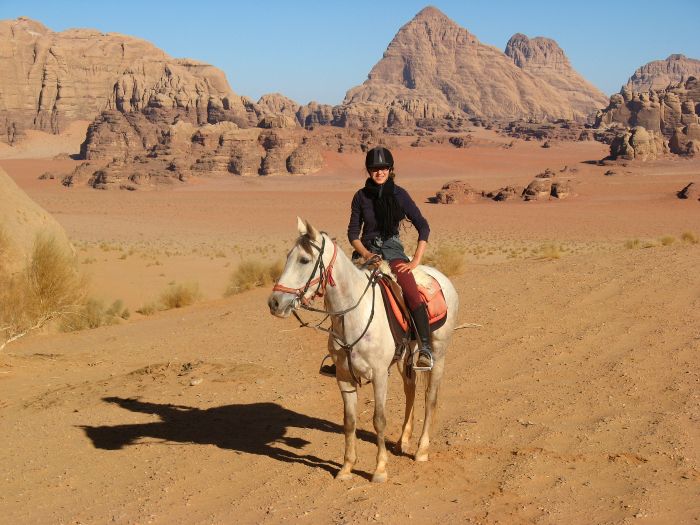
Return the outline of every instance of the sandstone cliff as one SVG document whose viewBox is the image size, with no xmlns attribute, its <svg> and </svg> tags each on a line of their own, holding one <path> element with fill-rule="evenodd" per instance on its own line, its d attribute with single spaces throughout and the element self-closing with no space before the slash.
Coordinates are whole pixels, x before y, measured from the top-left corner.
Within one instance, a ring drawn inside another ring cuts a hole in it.
<svg viewBox="0 0 700 525">
<path fill-rule="evenodd" d="M 700 78 L 700 60 L 686 57 L 681 54 L 673 54 L 664 60 L 658 60 L 650 62 L 637 69 L 627 82 L 626 87 L 633 92 L 646 92 L 650 90 L 655 90 L 664 89 L 673 84 L 677 84 L 684 81 L 692 76 Z"/>
<path fill-rule="evenodd" d="M 531 118 L 538 119 L 582 119 L 599 107 L 600 95 L 588 83 L 584 87 L 589 99 L 572 95 L 574 77 L 570 66 L 559 85 L 566 86 L 566 92 L 556 87 L 553 78 L 558 74 L 556 69 L 548 68 L 547 81 L 528 71 L 528 67 L 541 73 L 542 69 L 524 61 L 521 68 L 497 48 L 483 44 L 472 34 L 456 24 L 436 8 L 428 7 L 417 14 L 415 18 L 402 27 L 389 45 L 382 58 L 371 70 L 366 82 L 348 91 L 341 106 L 334 108 L 334 124 L 344 126 L 379 126 L 399 128 L 434 121 L 453 121 L 474 116 L 496 119 Z M 568 63 L 562 53 L 562 69 Z"/>
<path fill-rule="evenodd" d="M 554 40 L 542 37 L 529 38 L 521 33 L 516 33 L 509 41 L 506 46 L 505 55 L 512 59 L 516 66 L 545 82 L 564 96 L 573 109 L 583 115 L 589 115 L 606 106 L 608 98 L 605 94 L 582 77 L 579 73 L 574 70 L 564 52 Z"/>
<path fill-rule="evenodd" d="M 658 136 L 663 136 L 668 142 L 669 148 L 672 153 L 687 155 L 694 155 L 700 152 L 700 81 L 693 76 L 682 82 L 669 86 L 665 89 L 653 89 L 647 92 L 637 93 L 624 86 L 621 92 L 610 97 L 609 105 L 597 115 L 596 127 L 606 127 L 615 126 L 632 128 L 640 126 Z"/>
<path fill-rule="evenodd" d="M 25 18 L 0 22 L 0 140 L 12 143 L 28 128 L 58 133 L 72 120 L 91 120 L 104 110 L 115 110 L 125 113 L 138 111 L 154 120 L 171 121 L 176 117 L 200 124 L 230 120 L 242 125 L 256 125 L 255 116 L 232 91 L 223 72 L 212 66 L 188 59 L 174 59 L 148 42 L 132 37 L 86 29 L 73 29 L 55 33 L 38 22 Z"/>
</svg>

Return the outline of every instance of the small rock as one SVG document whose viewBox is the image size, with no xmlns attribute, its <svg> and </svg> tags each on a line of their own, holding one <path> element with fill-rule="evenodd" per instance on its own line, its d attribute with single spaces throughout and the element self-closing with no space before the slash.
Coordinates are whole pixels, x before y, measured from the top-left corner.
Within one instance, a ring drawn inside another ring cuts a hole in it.
<svg viewBox="0 0 700 525">
<path fill-rule="evenodd" d="M 201 378 L 192 378 L 190 382 L 190 386 L 196 386 L 202 383 L 203 379 Z"/>
</svg>

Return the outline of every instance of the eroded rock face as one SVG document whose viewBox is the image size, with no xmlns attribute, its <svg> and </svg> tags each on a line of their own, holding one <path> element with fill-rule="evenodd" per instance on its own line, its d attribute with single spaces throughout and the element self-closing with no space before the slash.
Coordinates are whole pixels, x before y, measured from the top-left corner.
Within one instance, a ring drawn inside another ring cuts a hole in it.
<svg viewBox="0 0 700 525">
<path fill-rule="evenodd" d="M 683 82 L 692 76 L 700 79 L 700 60 L 686 57 L 681 54 L 673 54 L 664 60 L 653 61 L 646 64 L 637 69 L 627 82 L 626 87 L 633 92 L 647 92 L 650 90 L 661 90 L 673 85 Z"/>
<path fill-rule="evenodd" d="M 498 119 L 507 119 L 532 117 L 539 120 L 560 118 L 582 119 L 605 103 L 604 99 L 594 102 L 600 93 L 595 93 L 591 101 L 578 100 L 576 92 L 592 91 L 588 85 L 577 90 L 573 83 L 570 68 L 566 70 L 566 92 L 553 85 L 554 79 L 563 69 L 550 69 L 546 80 L 517 66 L 513 60 L 496 48 L 483 44 L 473 35 L 456 24 L 434 7 L 427 7 L 401 28 L 387 48 L 382 59 L 373 67 L 365 83 L 349 90 L 341 106 L 334 109 L 334 124 L 344 126 L 391 127 L 430 126 L 436 124 L 444 127 L 446 123 L 470 116 Z M 536 69 L 534 62 L 521 61 L 521 66 Z"/>
<path fill-rule="evenodd" d="M 605 94 L 582 77 L 579 73 L 574 70 L 564 52 L 554 40 L 543 37 L 528 38 L 525 34 L 517 33 L 508 42 L 505 49 L 505 55 L 512 59 L 516 66 L 542 80 L 563 95 L 573 109 L 581 115 L 593 115 L 597 110 L 606 106 L 608 99 Z"/>
<path fill-rule="evenodd" d="M 697 127 L 700 123 L 700 81 L 694 77 L 689 77 L 684 81 L 664 89 L 650 91 L 646 93 L 636 93 L 626 87 L 622 89 L 620 94 L 613 95 L 607 108 L 599 113 L 596 119 L 596 127 L 633 127 L 640 126 L 669 142 L 670 152 L 685 155 L 695 155 L 698 151 L 698 143 Z"/>
<path fill-rule="evenodd" d="M 547 200 L 551 197 L 552 183 L 552 179 L 536 178 L 525 189 L 522 194 L 522 198 L 526 201 L 539 200 Z"/>
<path fill-rule="evenodd" d="M 270 129 L 252 128 L 240 129 L 235 123 L 227 121 L 199 126 L 180 120 L 170 125 L 150 121 L 141 113 L 134 112 L 123 114 L 117 111 L 105 112 L 90 125 L 82 151 L 87 161 L 63 180 L 64 185 L 87 184 L 97 189 L 145 189 L 187 181 L 192 177 L 213 174 L 231 174 L 243 176 L 306 174 L 314 172 L 322 167 L 323 159 L 320 153 L 323 143 L 318 137 L 311 141 L 301 129 Z"/>
<path fill-rule="evenodd" d="M 640 126 L 631 129 L 620 133 L 612 142 L 610 148 L 610 157 L 613 159 L 641 160 L 643 161 L 656 159 L 668 151 L 666 143 L 658 134 L 651 132 Z"/>
<path fill-rule="evenodd" d="M 61 32 L 53 32 L 38 22 L 23 17 L 0 22 L 0 122 L 3 126 L 0 140 L 11 143 L 17 140 L 25 129 L 37 129 L 57 134 L 73 120 L 92 120 L 105 109 L 122 113 L 141 112 L 151 120 L 171 124 L 176 117 L 198 124 L 228 120 L 247 125 L 254 125 L 257 120 L 230 88 L 223 72 L 213 66 L 187 59 L 175 59 L 144 40 L 113 33 L 107 34 L 88 29 L 73 29 Z"/>
</svg>

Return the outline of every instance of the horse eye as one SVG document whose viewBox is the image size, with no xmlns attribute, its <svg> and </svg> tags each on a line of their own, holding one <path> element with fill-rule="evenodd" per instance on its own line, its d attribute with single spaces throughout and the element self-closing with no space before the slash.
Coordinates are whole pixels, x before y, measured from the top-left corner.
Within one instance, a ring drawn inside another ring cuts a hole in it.
<svg viewBox="0 0 700 525">
<path fill-rule="evenodd" d="M 307 264 L 311 262 L 311 260 L 310 259 L 305 257 L 301 257 L 299 261 L 300 261 L 301 264 Z"/>
</svg>

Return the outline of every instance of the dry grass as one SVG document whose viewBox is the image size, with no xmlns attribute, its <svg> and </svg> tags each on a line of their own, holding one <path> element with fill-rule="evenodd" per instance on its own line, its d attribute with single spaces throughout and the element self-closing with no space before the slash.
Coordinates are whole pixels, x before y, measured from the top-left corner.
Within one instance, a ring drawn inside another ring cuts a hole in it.
<svg viewBox="0 0 700 525">
<path fill-rule="evenodd" d="M 87 283 L 84 277 L 77 269 L 75 258 L 61 247 L 54 237 L 47 234 L 40 234 L 36 237 L 31 258 L 28 265 L 23 271 L 11 276 L 0 267 L 0 350 L 9 343 L 24 336 L 31 331 L 42 327 L 54 320 L 78 313 L 85 303 Z M 6 235 L 3 240 L 7 244 Z"/>
<path fill-rule="evenodd" d="M 283 270 L 283 264 L 281 260 L 278 260 L 273 263 L 265 263 L 255 259 L 248 259 L 241 262 L 231 275 L 228 285 L 224 293 L 225 298 L 257 287 L 270 285 L 278 279 Z"/>
<path fill-rule="evenodd" d="M 638 239 L 634 239 L 632 240 L 627 240 L 625 243 L 625 248 L 630 249 L 636 249 L 640 247 L 642 242 Z"/>
<path fill-rule="evenodd" d="M 60 329 L 66 332 L 97 328 L 101 326 L 118 324 L 120 318 L 128 318 L 128 310 L 124 309 L 121 300 L 117 300 L 108 308 L 105 307 L 102 301 L 90 298 L 77 313 L 65 316 L 62 320 Z M 126 316 L 123 315 L 126 311 Z"/>
<path fill-rule="evenodd" d="M 153 315 L 157 310 L 157 307 L 155 303 L 151 302 L 150 302 L 137 309 L 136 312 L 142 315 L 147 316 Z"/>
<path fill-rule="evenodd" d="M 435 251 L 428 254 L 424 257 L 422 263 L 434 267 L 447 276 L 452 276 L 460 274 L 464 271 L 465 265 L 464 255 L 463 251 L 456 247 L 444 244 L 440 244 Z"/>
<path fill-rule="evenodd" d="M 547 243 L 540 246 L 537 251 L 537 259 L 544 260 L 553 260 L 560 259 L 562 255 L 562 248 L 553 243 Z"/>
<path fill-rule="evenodd" d="M 697 244 L 699 241 L 698 237 L 695 233 L 688 231 L 684 232 L 683 232 L 681 236 L 681 240 L 686 243 L 693 244 Z"/>
<path fill-rule="evenodd" d="M 173 283 L 160 295 L 160 302 L 164 310 L 184 307 L 194 303 L 200 298 L 199 285 L 196 283 L 187 283 L 181 284 Z"/>
<path fill-rule="evenodd" d="M 660 243 L 664 246 L 668 246 L 672 244 L 676 241 L 675 237 L 671 236 L 665 236 L 659 239 Z"/>
</svg>

